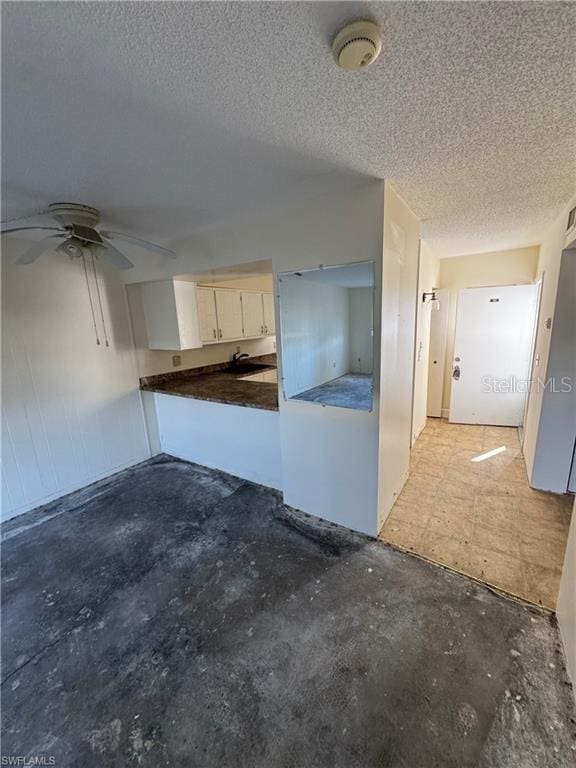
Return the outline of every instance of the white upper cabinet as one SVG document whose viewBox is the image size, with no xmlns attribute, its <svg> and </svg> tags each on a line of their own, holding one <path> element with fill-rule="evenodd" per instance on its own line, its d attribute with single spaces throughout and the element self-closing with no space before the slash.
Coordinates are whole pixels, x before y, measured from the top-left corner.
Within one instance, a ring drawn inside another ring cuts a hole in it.
<svg viewBox="0 0 576 768">
<path fill-rule="evenodd" d="M 240 291 L 227 289 L 215 289 L 216 306 L 218 322 L 218 337 L 220 341 L 239 339 L 243 337 L 242 313 L 241 295 Z"/>
<path fill-rule="evenodd" d="M 215 290 L 210 288 L 197 287 L 197 294 L 198 311 L 200 327 L 200 333 L 202 341 L 206 343 L 212 343 L 218 341 L 218 326 L 216 310 Z"/>
<path fill-rule="evenodd" d="M 263 311 L 264 331 L 265 335 L 275 335 L 276 331 L 275 318 L 274 296 L 270 293 L 263 293 L 262 296 Z"/>
<path fill-rule="evenodd" d="M 242 291 L 234 289 L 199 286 L 192 282 L 171 279 L 142 284 L 142 297 L 149 348 L 164 350 L 182 350 L 202 347 L 206 344 L 211 344 L 275 334 L 274 298 L 272 294 L 258 291 Z"/>
<path fill-rule="evenodd" d="M 142 284 L 142 299 L 149 349 L 182 350 L 202 347 L 195 283 L 173 280 L 168 280 Z"/>
<path fill-rule="evenodd" d="M 241 296 L 243 321 L 244 337 L 258 337 L 264 335 L 264 322 L 263 297 L 260 292 L 242 292 Z"/>
</svg>

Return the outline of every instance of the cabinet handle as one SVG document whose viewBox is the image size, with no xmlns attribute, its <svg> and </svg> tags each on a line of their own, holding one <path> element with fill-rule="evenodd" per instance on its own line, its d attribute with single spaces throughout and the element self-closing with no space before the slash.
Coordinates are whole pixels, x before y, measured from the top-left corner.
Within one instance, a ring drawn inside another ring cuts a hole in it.
<svg viewBox="0 0 576 768">
<path fill-rule="evenodd" d="M 216 338 L 217 336 L 217 334 L 216 329 L 213 329 L 213 337 Z"/>
<path fill-rule="evenodd" d="M 222 336 L 222 331 L 220 328 L 218 331 L 218 336 L 221 340 Z"/>
<path fill-rule="evenodd" d="M 264 326 L 264 330 L 265 334 L 268 334 L 268 327 L 266 326 Z"/>
</svg>

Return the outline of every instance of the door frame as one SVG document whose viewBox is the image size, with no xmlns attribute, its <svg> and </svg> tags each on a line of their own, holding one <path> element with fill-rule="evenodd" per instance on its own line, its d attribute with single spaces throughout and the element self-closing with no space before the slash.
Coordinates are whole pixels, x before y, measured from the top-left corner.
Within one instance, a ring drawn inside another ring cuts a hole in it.
<svg viewBox="0 0 576 768">
<path fill-rule="evenodd" d="M 447 344 L 451 293 L 449 288 L 441 288 L 435 290 L 438 299 L 440 303 L 440 311 L 443 317 L 443 323 L 436 330 L 432 322 L 434 315 L 431 316 L 430 326 L 429 345 L 428 382 L 427 391 L 427 416 L 434 418 L 441 418 L 443 415 L 443 401 L 446 361 Z M 430 412 L 431 387 L 430 385 L 433 377 L 438 380 L 439 386 L 439 408 L 435 408 L 433 413 Z M 439 340 L 440 346 L 440 353 L 433 358 L 431 351 L 432 347 L 433 335 Z M 434 359 L 438 360 L 436 364 L 432 361 Z"/>
</svg>

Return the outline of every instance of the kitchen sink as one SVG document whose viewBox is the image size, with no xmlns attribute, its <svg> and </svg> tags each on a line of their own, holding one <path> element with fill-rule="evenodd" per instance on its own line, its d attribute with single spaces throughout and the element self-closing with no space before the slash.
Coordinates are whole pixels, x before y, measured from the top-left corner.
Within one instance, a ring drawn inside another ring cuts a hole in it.
<svg viewBox="0 0 576 768">
<path fill-rule="evenodd" d="M 251 373 L 257 373 L 264 370 L 269 369 L 275 367 L 268 364 L 248 363 L 243 363 L 233 366 L 229 366 L 228 371 L 232 373 L 241 375 Z"/>
</svg>

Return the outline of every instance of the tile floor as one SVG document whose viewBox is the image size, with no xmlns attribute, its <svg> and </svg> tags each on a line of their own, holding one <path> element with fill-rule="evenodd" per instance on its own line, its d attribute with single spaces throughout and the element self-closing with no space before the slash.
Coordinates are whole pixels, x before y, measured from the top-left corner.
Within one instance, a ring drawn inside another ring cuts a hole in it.
<svg viewBox="0 0 576 768">
<path fill-rule="evenodd" d="M 476 578 L 530 602 L 555 609 L 573 501 L 573 497 L 544 493 L 530 488 L 518 438 L 518 431 L 514 428 L 451 424 L 441 419 L 430 419 L 412 451 L 410 477 L 381 532 L 380 538 L 404 549 Z M 474 463 L 474 457 L 504 446 L 506 451 Z"/>
</svg>

